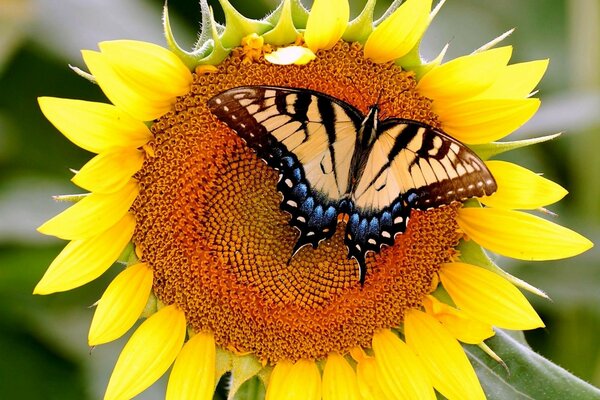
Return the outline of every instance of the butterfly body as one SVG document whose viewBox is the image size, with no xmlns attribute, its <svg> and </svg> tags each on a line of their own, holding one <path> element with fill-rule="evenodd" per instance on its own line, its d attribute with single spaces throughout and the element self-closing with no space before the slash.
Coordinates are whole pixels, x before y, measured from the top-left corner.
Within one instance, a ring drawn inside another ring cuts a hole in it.
<svg viewBox="0 0 600 400">
<path fill-rule="evenodd" d="M 348 256 L 356 259 L 359 265 L 359 279 L 363 284 L 366 274 L 366 253 L 379 251 L 382 245 L 392 245 L 396 234 L 404 232 L 412 209 L 425 210 L 478 196 L 488 195 L 496 191 L 496 183 L 485 165 L 470 149 L 441 131 L 416 121 L 396 118 L 380 120 L 378 104 L 371 106 L 366 116 L 349 104 L 321 92 L 305 89 L 271 86 L 242 86 L 221 92 L 207 102 L 212 113 L 232 129 L 271 167 L 280 172 L 277 188 L 284 197 L 279 208 L 291 214 L 290 224 L 300 231 L 293 253 L 309 243 L 314 248 L 334 234 L 340 214 L 348 215 L 344 241 L 348 249 Z"/>
</svg>

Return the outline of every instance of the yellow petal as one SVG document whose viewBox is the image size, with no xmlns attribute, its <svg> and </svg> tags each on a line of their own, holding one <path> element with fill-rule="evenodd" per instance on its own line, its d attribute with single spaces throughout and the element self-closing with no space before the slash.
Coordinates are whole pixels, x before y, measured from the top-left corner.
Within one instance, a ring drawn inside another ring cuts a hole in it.
<svg viewBox="0 0 600 400">
<path fill-rule="evenodd" d="M 202 332 L 194 336 L 184 345 L 175 362 L 169 378 L 166 396 L 166 400 L 192 399 L 201 400 L 212 400 L 215 387 L 215 377 L 216 349 L 213 334 L 211 333 Z"/>
<path fill-rule="evenodd" d="M 504 46 L 457 58 L 432 69 L 420 79 L 417 85 L 417 89 L 422 95 L 435 101 L 454 102 L 465 100 L 479 94 L 491 86 L 499 77 L 508 63 L 512 53 L 512 46 Z"/>
<path fill-rule="evenodd" d="M 317 366 L 314 361 L 302 359 L 293 364 L 286 361 L 281 361 L 277 363 L 271 375 L 267 389 L 266 400 L 321 400 L 321 377 Z"/>
<path fill-rule="evenodd" d="M 83 50 L 82 55 L 86 64 L 102 90 L 111 102 L 119 108 L 140 121 L 151 121 L 167 113 L 175 102 L 175 98 L 163 98 L 146 87 L 142 87 L 138 84 L 121 76 L 110 63 L 105 55 L 98 52 Z"/>
<path fill-rule="evenodd" d="M 349 20 L 349 7 L 348 0 L 315 0 L 313 4 L 308 18 L 304 35 L 304 39 L 308 48 L 314 52 L 322 49 L 326 50 L 331 48 L 338 42 L 345 30 Z"/>
<path fill-rule="evenodd" d="M 375 333 L 373 337 L 373 348 L 379 373 L 378 378 L 378 382 L 386 397 L 390 399 L 434 399 L 436 398 L 425 368 L 422 363 L 404 342 L 389 330 L 382 330 Z"/>
<path fill-rule="evenodd" d="M 509 162 L 495 160 L 486 162 L 487 166 L 497 182 L 498 190 L 492 195 L 481 198 L 480 201 L 486 205 L 497 208 L 516 209 L 536 209 L 556 202 L 563 198 L 568 192 L 563 187 L 525 168 Z"/>
<path fill-rule="evenodd" d="M 101 51 L 111 65 L 123 79 L 131 83 L 136 87 L 144 88 L 153 94 L 153 98 L 160 100 L 169 100 L 188 93 L 193 80 L 191 72 L 180 59 L 172 52 L 158 45 L 146 42 L 129 40 L 104 41 L 98 44 Z"/>
<path fill-rule="evenodd" d="M 66 240 L 85 239 L 95 236 L 111 227 L 123 217 L 128 211 L 138 193 L 138 186 L 136 181 L 130 180 L 131 181 L 118 192 L 107 194 L 98 194 L 92 193 L 48 221 L 38 228 L 38 231 L 47 235 L 52 235 Z"/>
<path fill-rule="evenodd" d="M 97 155 L 84 165 L 71 180 L 80 187 L 96 193 L 113 193 L 121 189 L 130 181 L 132 176 L 141 169 L 144 159 L 144 152 L 134 148 L 117 148 Z"/>
<path fill-rule="evenodd" d="M 491 325 L 475 319 L 471 316 L 457 309 L 439 301 L 432 296 L 428 296 L 424 299 L 423 304 L 427 312 L 440 322 L 456 339 L 464 343 L 473 344 L 478 344 L 491 337 L 495 334 Z"/>
<path fill-rule="evenodd" d="M 377 63 L 383 63 L 400 58 L 412 50 L 422 37 L 429 23 L 429 12 L 431 8 L 432 0 L 407 0 L 387 18 L 376 27 L 370 35 L 365 43 L 364 52 L 365 57 L 372 60 Z"/>
<path fill-rule="evenodd" d="M 463 143 L 472 144 L 480 144 L 498 140 L 511 133 L 530 119 L 541 105 L 539 99 L 529 98 L 527 99 L 487 99 L 471 100 L 458 103 L 433 103 L 433 110 L 439 117 L 442 122 L 443 130 Z"/>
<path fill-rule="evenodd" d="M 104 400 L 129 399 L 137 395 L 157 380 L 171 365 L 182 348 L 186 332 L 186 320 L 183 312 L 173 304 L 163 308 L 146 320 L 133 334 L 121 352 L 111 376 L 105 395 Z"/>
<path fill-rule="evenodd" d="M 485 248 L 502 255 L 523 260 L 550 260 L 566 258 L 579 254 L 591 248 L 593 243 L 574 231 L 538 217 L 523 212 L 491 208 L 461 208 L 458 213 L 457 221 L 462 231 L 470 238 Z"/>
<path fill-rule="evenodd" d="M 357 384 L 357 379 L 356 374 L 344 357 L 337 353 L 329 353 L 323 373 L 323 400 L 359 400 L 359 390 Z"/>
<path fill-rule="evenodd" d="M 153 277 L 152 270 L 144 263 L 138 263 L 127 268 L 120 273 L 110 284 L 99 301 L 92 321 L 88 337 L 88 343 L 92 346 L 109 342 L 120 337 L 130 329 L 140 316 L 146 305 L 152 287 Z"/>
<path fill-rule="evenodd" d="M 293 64 L 298 65 L 304 65 L 316 58 L 316 55 L 308 48 L 300 46 L 289 46 L 287 47 L 283 47 L 271 53 L 265 55 L 264 57 L 269 63 L 280 65 L 289 65 Z"/>
<path fill-rule="evenodd" d="M 362 400 L 377 400 L 386 399 L 386 398 L 378 382 L 379 373 L 377 364 L 375 358 L 366 356 L 358 358 L 354 357 L 357 361 L 356 373 L 357 377 L 357 383 Z"/>
<path fill-rule="evenodd" d="M 547 59 L 508 65 L 501 73 L 490 87 L 476 97 L 479 98 L 511 98 L 515 99 L 527 97 L 535 88 L 543 76 L 548 66 L 549 60 Z"/>
<path fill-rule="evenodd" d="M 46 97 L 41 97 L 37 99 L 44 115 L 62 134 L 79 147 L 94 153 L 98 153 L 120 147 L 138 148 L 144 145 L 152 138 L 151 133 L 144 123 L 133 118 L 123 111 L 112 105 L 87 101 Z"/>
<path fill-rule="evenodd" d="M 456 340 L 441 324 L 428 314 L 417 310 L 409 310 L 405 316 L 405 333 L 408 346 L 415 351 L 425 366 L 436 390 L 449 399 L 486 399 L 477 377 L 462 348 Z"/>
<path fill-rule="evenodd" d="M 479 320 L 502 328 L 519 330 L 543 327 L 543 323 L 533 308 L 525 297 L 517 288 L 500 276 L 483 268 L 463 263 L 453 263 L 443 264 L 439 272 L 442 284 L 451 297 L 454 303 L 462 310 Z"/>
<path fill-rule="evenodd" d="M 131 239 L 135 226 L 135 221 L 132 215 L 126 214 L 117 224 L 99 235 L 88 239 L 71 241 L 54 260 L 34 290 L 34 294 L 47 294 L 69 290 L 87 283 L 95 279 L 107 270 L 117 259 Z"/>
</svg>

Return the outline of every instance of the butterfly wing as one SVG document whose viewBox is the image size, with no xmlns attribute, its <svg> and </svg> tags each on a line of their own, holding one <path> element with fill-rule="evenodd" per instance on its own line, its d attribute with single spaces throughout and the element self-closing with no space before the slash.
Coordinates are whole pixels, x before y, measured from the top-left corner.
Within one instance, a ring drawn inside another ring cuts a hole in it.
<svg viewBox="0 0 600 400">
<path fill-rule="evenodd" d="M 265 86 L 242 86 L 221 92 L 208 101 L 208 106 L 212 113 L 237 133 L 270 166 L 281 173 L 277 188 L 284 196 L 280 207 L 291 214 L 290 224 L 298 228 L 301 233 L 293 252 L 306 244 L 312 244 L 315 248 L 320 241 L 331 237 L 335 231 L 338 213 L 344 209 L 348 201 L 344 199 L 349 189 L 351 161 L 355 146 L 356 137 L 362 118 L 358 111 L 346 103 L 321 93 L 305 89 Z"/>
<path fill-rule="evenodd" d="M 484 163 L 476 154 L 463 144 L 441 131 L 415 121 L 400 119 L 388 119 L 379 124 L 377 139 L 371 149 L 364 167 L 352 194 L 352 199 L 356 210 L 350 217 L 346 235 L 346 243 L 351 254 L 361 263 L 367 251 L 378 251 L 382 244 L 393 244 L 395 234 L 405 231 L 411 209 L 426 210 L 470 198 L 493 194 L 497 188 L 495 180 Z"/>
</svg>

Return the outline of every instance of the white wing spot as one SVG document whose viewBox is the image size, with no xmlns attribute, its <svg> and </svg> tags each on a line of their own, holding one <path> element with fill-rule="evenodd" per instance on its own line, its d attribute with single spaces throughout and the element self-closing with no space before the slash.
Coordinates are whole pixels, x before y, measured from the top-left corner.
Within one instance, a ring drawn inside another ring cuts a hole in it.
<svg viewBox="0 0 600 400">
<path fill-rule="evenodd" d="M 376 245 L 377 243 L 374 239 L 370 238 L 369 240 L 368 238 L 368 243 L 373 244 L 371 245 Z"/>
<path fill-rule="evenodd" d="M 391 237 L 390 233 L 386 231 L 382 231 L 381 233 L 381 237 L 382 236 L 386 238 L 390 238 Z"/>
<path fill-rule="evenodd" d="M 313 231 L 309 231 L 306 235 L 307 237 L 312 236 L 316 235 L 315 234 L 315 232 Z"/>
<path fill-rule="evenodd" d="M 219 98 L 216 98 L 215 100 L 216 104 L 221 104 L 222 102 L 223 101 Z"/>
<path fill-rule="evenodd" d="M 306 222 L 306 220 L 303 216 L 299 216 L 295 218 L 297 219 L 297 221 L 304 223 Z"/>
<path fill-rule="evenodd" d="M 223 106 L 223 110 L 227 112 L 229 111 L 229 107 L 227 106 Z"/>
<path fill-rule="evenodd" d="M 293 183 L 289 178 L 284 181 L 287 187 L 288 186 L 290 189 L 293 185 Z"/>
<path fill-rule="evenodd" d="M 289 205 L 292 207 L 296 208 L 298 206 L 297 202 L 296 202 L 293 200 L 288 200 L 287 203 Z"/>
<path fill-rule="evenodd" d="M 395 218 L 393 222 L 394 224 L 398 224 L 402 223 L 404 219 L 402 218 L 404 217 L 399 216 Z"/>
</svg>

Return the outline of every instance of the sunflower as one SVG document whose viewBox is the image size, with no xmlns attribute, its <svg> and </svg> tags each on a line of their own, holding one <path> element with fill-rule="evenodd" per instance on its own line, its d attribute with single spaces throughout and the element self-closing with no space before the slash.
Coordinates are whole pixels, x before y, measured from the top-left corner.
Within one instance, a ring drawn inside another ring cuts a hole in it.
<svg viewBox="0 0 600 400">
<path fill-rule="evenodd" d="M 436 391 L 449 399 L 485 399 L 484 391 L 460 343 L 476 344 L 494 356 L 483 340 L 494 335 L 493 327 L 520 330 L 545 326 L 519 288 L 544 296 L 541 291 L 503 271 L 488 258 L 486 251 L 522 260 L 550 260 L 573 256 L 589 249 L 593 244 L 577 233 L 527 212 L 555 203 L 567 193 L 562 187 L 519 165 L 489 158 L 551 137 L 515 142 L 496 142 L 524 124 L 538 109 L 540 101 L 531 95 L 547 68 L 548 60 L 510 64 L 511 46 L 496 47 L 504 35 L 466 56 L 442 63 L 443 53 L 430 63 L 419 57 L 419 42 L 442 3 L 431 11 L 431 0 L 408 0 L 389 9 L 380 20 L 373 21 L 374 1 L 369 1 L 358 16 L 350 21 L 347 0 L 316 0 L 310 12 L 296 0 L 285 0 L 265 20 L 249 20 L 223 0 L 226 26 L 217 25 L 205 1 L 201 1 L 203 29 L 194 51 L 182 51 L 172 36 L 166 7 L 164 23 L 169 50 L 150 43 L 124 40 L 99 43 L 99 50 L 81 53 L 90 73 L 79 73 L 98 84 L 112 104 L 45 97 L 38 99 L 43 113 L 54 126 L 79 147 L 97 154 L 73 176 L 72 182 L 90 193 L 63 197 L 76 203 L 41 226 L 38 231 L 70 241 L 50 266 L 33 293 L 46 294 L 74 289 L 99 277 L 117 261 L 125 265 L 98 301 L 89 333 L 91 347 L 117 339 L 143 318 L 121 353 L 108 384 L 105 399 L 133 398 L 171 368 L 166 395 L 170 399 L 211 399 L 219 379 L 229 371 L 231 397 L 251 378 L 258 377 L 266 388 L 266 399 L 435 399 Z M 277 171 L 262 162 L 246 143 L 211 112 L 206 102 L 228 89 L 251 85 L 283 86 L 318 91 L 347 103 L 366 114 L 379 101 L 381 116 L 412 120 L 440 130 L 468 146 L 484 161 L 498 185 L 495 194 L 411 213 L 405 232 L 396 236 L 394 244 L 368 254 L 366 281 L 358 283 L 356 260 L 348 259 L 343 235 L 347 219 L 341 218 L 332 237 L 315 248 L 303 248 L 290 259 L 298 234 L 281 208 Z"/>
</svg>

